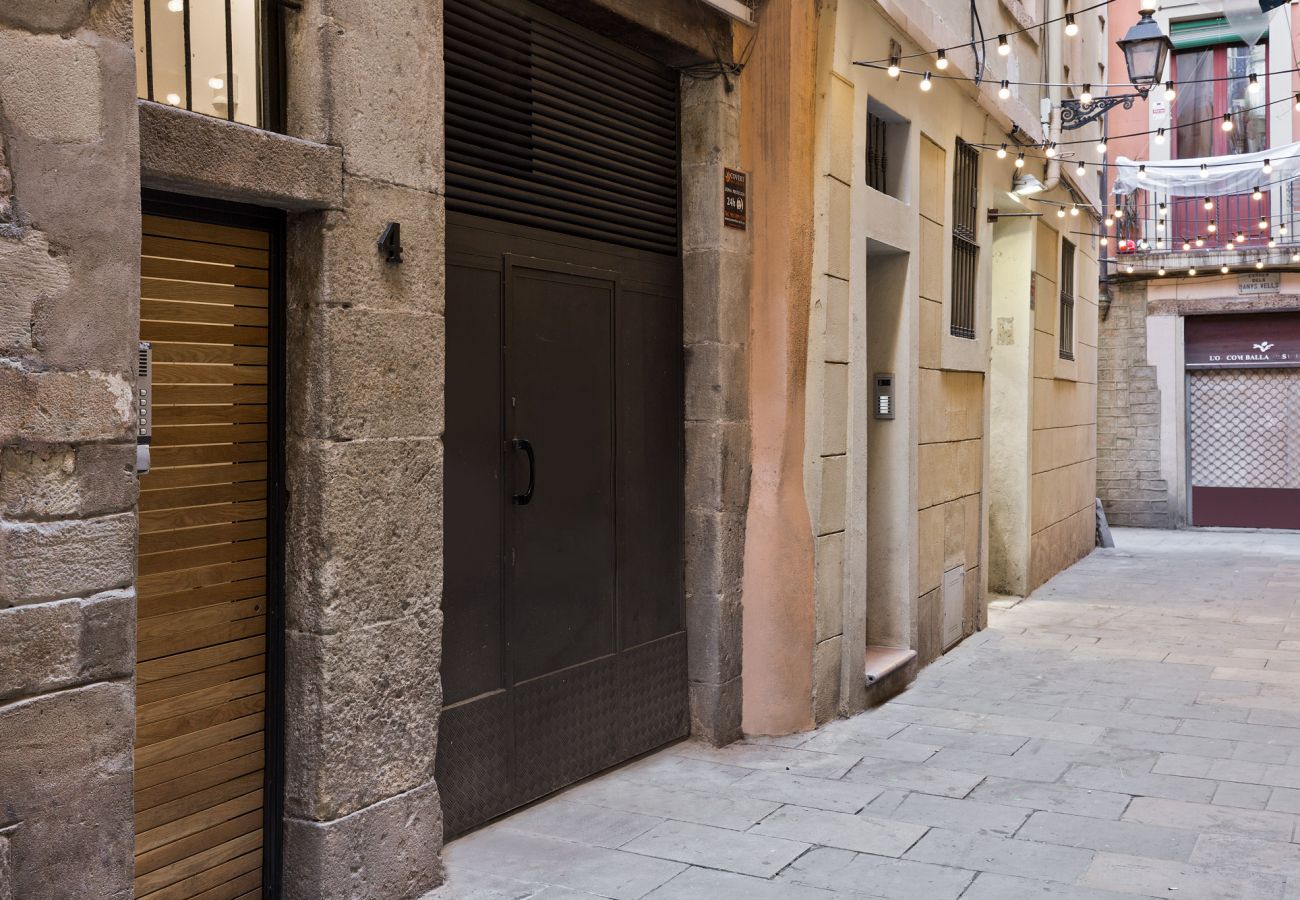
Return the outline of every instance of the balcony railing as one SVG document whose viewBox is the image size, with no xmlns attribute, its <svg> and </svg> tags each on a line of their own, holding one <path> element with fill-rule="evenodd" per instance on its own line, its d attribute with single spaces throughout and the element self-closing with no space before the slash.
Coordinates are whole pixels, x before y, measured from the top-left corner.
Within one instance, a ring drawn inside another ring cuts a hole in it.
<svg viewBox="0 0 1300 900">
<path fill-rule="evenodd" d="M 1206 268 L 1245 268 L 1263 260 L 1267 266 L 1294 260 L 1290 257 L 1300 252 L 1300 236 L 1297 232 L 1297 179 L 1261 183 L 1256 190 L 1240 194 L 1187 197 L 1146 190 L 1115 198 L 1113 210 L 1108 213 L 1107 255 L 1119 263 L 1121 275 L 1131 266 L 1137 271 L 1169 265 L 1191 265 L 1200 258 Z"/>
</svg>

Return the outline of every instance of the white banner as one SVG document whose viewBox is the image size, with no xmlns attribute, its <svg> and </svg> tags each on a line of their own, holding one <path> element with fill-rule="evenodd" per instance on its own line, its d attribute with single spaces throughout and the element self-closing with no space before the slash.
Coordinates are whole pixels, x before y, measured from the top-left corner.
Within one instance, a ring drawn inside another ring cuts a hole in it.
<svg viewBox="0 0 1300 900">
<path fill-rule="evenodd" d="M 1263 186 L 1293 177 L 1300 171 L 1300 142 L 1247 154 L 1162 161 L 1145 161 L 1146 173 L 1139 173 L 1140 162 L 1121 156 L 1116 161 L 1117 176 L 1114 188 L 1114 194 L 1130 194 L 1141 188 L 1174 196 L 1216 196 L 1250 192 L 1257 186 Z M 1272 173 L 1263 172 L 1264 161 L 1270 162 Z M 1206 177 L 1202 177 L 1201 165 L 1206 164 Z"/>
</svg>

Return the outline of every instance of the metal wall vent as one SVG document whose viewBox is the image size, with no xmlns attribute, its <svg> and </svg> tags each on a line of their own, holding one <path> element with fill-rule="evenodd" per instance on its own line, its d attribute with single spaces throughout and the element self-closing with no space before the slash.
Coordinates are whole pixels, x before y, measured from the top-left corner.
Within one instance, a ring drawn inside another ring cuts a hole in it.
<svg viewBox="0 0 1300 900">
<path fill-rule="evenodd" d="M 447 0 L 445 7 L 447 210 L 663 253 L 678 253 L 678 99 L 675 73 L 526 4 L 512 0 Z"/>
</svg>

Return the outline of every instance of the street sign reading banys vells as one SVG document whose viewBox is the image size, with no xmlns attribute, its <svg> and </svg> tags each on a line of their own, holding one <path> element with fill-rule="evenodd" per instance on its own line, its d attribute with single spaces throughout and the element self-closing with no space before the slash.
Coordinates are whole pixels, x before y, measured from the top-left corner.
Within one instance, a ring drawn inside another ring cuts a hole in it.
<svg viewBox="0 0 1300 900">
<path fill-rule="evenodd" d="M 1187 369 L 1300 367 L 1300 313 L 1255 313 L 1251 314 L 1190 316 L 1185 319 L 1185 365 Z"/>
</svg>

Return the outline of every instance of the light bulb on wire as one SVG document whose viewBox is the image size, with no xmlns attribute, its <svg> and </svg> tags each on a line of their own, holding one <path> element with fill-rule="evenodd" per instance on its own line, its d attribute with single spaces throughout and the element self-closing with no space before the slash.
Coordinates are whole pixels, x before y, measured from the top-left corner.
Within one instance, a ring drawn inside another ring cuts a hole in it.
<svg viewBox="0 0 1300 900">
<path fill-rule="evenodd" d="M 997 151 L 996 155 L 998 159 L 1005 159 L 1007 156 L 1007 144 L 1002 144 Z"/>
<path fill-rule="evenodd" d="M 1217 222 L 1214 220 L 1210 220 L 1207 225 L 1207 232 L 1212 234 L 1217 231 Z"/>
<path fill-rule="evenodd" d="M 1096 149 L 1099 154 L 1104 155 L 1107 151 L 1107 144 L 1103 138 L 1096 146 Z"/>
<path fill-rule="evenodd" d="M 935 64 L 938 69 L 945 70 L 948 68 L 949 62 L 946 56 L 946 51 L 943 49 L 939 49 L 937 53 L 936 63 Z"/>
<path fill-rule="evenodd" d="M 1260 86 L 1256 73 L 1252 72 L 1249 75 L 1248 80 L 1247 91 L 1252 94 L 1258 93 Z"/>
<path fill-rule="evenodd" d="M 1200 167 L 1200 177 L 1203 179 L 1207 179 L 1209 176 L 1209 172 L 1207 164 L 1202 163 Z"/>
<path fill-rule="evenodd" d="M 1070 211 L 1070 215 L 1073 217 L 1077 217 L 1080 213 L 1077 204 L 1071 206 Z"/>
<path fill-rule="evenodd" d="M 1175 99 L 1177 95 L 1177 92 L 1173 81 L 1166 81 L 1165 86 L 1165 98 L 1167 101 L 1171 101 Z"/>
<path fill-rule="evenodd" d="M 1055 142 L 1049 142 L 1044 149 L 1045 156 L 1049 158 L 1055 157 L 1057 153 L 1057 147 Z"/>
<path fill-rule="evenodd" d="M 1270 159 L 1266 159 L 1263 165 L 1262 170 L 1264 174 L 1271 174 L 1273 170 L 1272 164 Z"/>
<path fill-rule="evenodd" d="M 1058 218 L 1064 218 L 1066 214 L 1064 207 L 1058 207 L 1056 214 Z"/>
<path fill-rule="evenodd" d="M 1207 197 L 1203 202 L 1203 208 L 1207 211 L 1212 211 L 1214 208 L 1214 202 L 1212 199 Z"/>
<path fill-rule="evenodd" d="M 1264 264 L 1263 260 L 1258 260 L 1255 264 L 1255 268 L 1258 270 L 1264 268 Z"/>
<path fill-rule="evenodd" d="M 1082 177 L 1086 175 L 1086 164 L 1081 160 L 1077 163 L 1076 170 L 1076 176 Z"/>
<path fill-rule="evenodd" d="M 1165 276 L 1166 272 L 1165 268 L 1161 267 L 1157 269 L 1157 274 L 1162 277 Z"/>
<path fill-rule="evenodd" d="M 1005 79 L 1001 81 L 998 93 L 999 98 L 1004 99 L 1004 100 L 1009 98 L 1011 93 L 1009 81 Z"/>
<path fill-rule="evenodd" d="M 932 88 L 931 73 L 927 71 L 924 75 L 919 85 L 919 89 L 923 92 L 929 92 Z"/>
<path fill-rule="evenodd" d="M 1221 129 L 1226 132 L 1232 131 L 1234 126 L 1231 115 L 1230 113 L 1224 113 L 1221 123 Z"/>
<path fill-rule="evenodd" d="M 1079 98 L 1081 103 L 1085 106 L 1091 104 L 1093 97 L 1091 88 L 1091 84 L 1084 84 Z"/>
<path fill-rule="evenodd" d="M 1016 161 L 1015 162 L 1015 168 L 1023 168 L 1025 165 L 1025 155 L 1023 151 L 1018 154 Z"/>
<path fill-rule="evenodd" d="M 1230 270 L 1229 266 L 1223 265 L 1220 270 L 1222 274 L 1229 274 Z"/>
<path fill-rule="evenodd" d="M 1165 128 L 1159 127 L 1154 138 L 1154 143 L 1157 145 L 1163 145 L 1165 141 Z"/>
<path fill-rule="evenodd" d="M 1252 198 L 1257 201 L 1262 199 L 1262 192 L 1259 186 L 1253 187 Z"/>
<path fill-rule="evenodd" d="M 1074 14 L 1068 13 L 1065 17 L 1065 21 L 1064 32 L 1066 36 L 1073 37 L 1079 33 L 1079 28 L 1075 20 Z"/>
<path fill-rule="evenodd" d="M 1010 47 L 1006 33 L 998 35 L 998 46 L 997 50 L 998 54 L 1004 57 L 1010 55 Z"/>
<path fill-rule="evenodd" d="M 1205 242 L 1202 236 L 1198 235 L 1194 241 L 1194 245 L 1199 248 L 1204 246 Z"/>
<path fill-rule="evenodd" d="M 168 0 L 167 8 L 170 12 L 177 13 L 183 12 L 184 8 L 184 0 Z"/>
<path fill-rule="evenodd" d="M 901 71 L 898 57 L 891 57 L 887 70 L 887 73 L 891 78 L 898 79 Z"/>
</svg>

